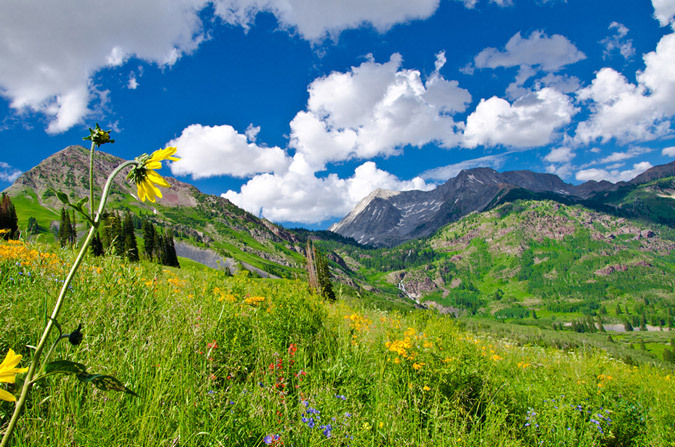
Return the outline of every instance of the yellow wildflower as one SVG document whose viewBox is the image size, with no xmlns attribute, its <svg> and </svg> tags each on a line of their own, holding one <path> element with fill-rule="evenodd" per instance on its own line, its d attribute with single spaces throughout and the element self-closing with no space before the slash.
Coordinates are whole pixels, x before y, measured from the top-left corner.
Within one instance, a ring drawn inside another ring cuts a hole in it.
<svg viewBox="0 0 675 447">
<path fill-rule="evenodd" d="M 428 386 L 426 384 L 423 388 L 423 391 L 429 391 L 432 389 Z"/>
<path fill-rule="evenodd" d="M 144 202 L 146 198 L 153 203 L 156 197 L 162 197 L 161 191 L 156 185 L 164 187 L 169 187 L 170 185 L 165 179 L 154 171 L 162 168 L 161 161 L 166 160 L 176 161 L 180 158 L 172 156 L 178 148 L 172 147 L 167 147 L 167 148 L 154 151 L 152 155 L 145 154 L 136 158 L 138 165 L 132 168 L 127 178 L 131 180 L 137 185 L 138 199 Z"/>
<path fill-rule="evenodd" d="M 247 297 L 244 301 L 245 304 L 249 305 L 254 306 L 266 300 L 264 299 L 266 298 L 259 296 L 254 296 L 250 297 Z"/>
<path fill-rule="evenodd" d="M 15 383 L 15 374 L 27 372 L 28 368 L 16 368 L 16 367 L 23 357 L 20 355 L 16 355 L 12 349 L 9 349 L 8 353 L 3 361 L 0 365 L 0 382 L 9 383 Z M 10 393 L 0 388 L 0 399 L 12 402 L 16 401 L 16 398 Z"/>
</svg>

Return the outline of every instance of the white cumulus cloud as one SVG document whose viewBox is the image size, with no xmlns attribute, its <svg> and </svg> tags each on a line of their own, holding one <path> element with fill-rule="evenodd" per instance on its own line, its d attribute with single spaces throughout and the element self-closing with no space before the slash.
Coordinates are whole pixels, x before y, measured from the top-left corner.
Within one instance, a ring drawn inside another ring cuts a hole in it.
<svg viewBox="0 0 675 447">
<path fill-rule="evenodd" d="M 623 142 L 650 140 L 667 134 L 671 131 L 672 117 L 675 112 L 675 34 L 668 34 L 660 40 L 655 51 L 644 55 L 645 69 L 637 74 L 637 84 L 630 83 L 624 76 L 611 68 L 604 68 L 599 71 L 591 84 L 578 92 L 578 99 L 588 104 L 592 112 L 589 119 L 579 124 L 576 131 L 577 141 L 587 144 L 598 139 L 605 142 L 614 138 Z"/>
<path fill-rule="evenodd" d="M 614 51 L 618 51 L 625 59 L 629 59 L 636 53 L 631 40 L 625 38 L 630 30 L 627 27 L 620 23 L 616 22 L 612 22 L 609 27 L 609 29 L 614 31 L 614 34 L 602 40 L 601 42 L 605 47 L 605 51 L 603 57 L 608 58 Z"/>
<path fill-rule="evenodd" d="M 556 90 L 547 87 L 518 99 L 512 104 L 503 99 L 495 97 L 480 102 L 476 109 L 467 119 L 463 143 L 465 147 L 473 148 L 479 145 L 488 146 L 495 146 L 500 145 L 523 148 L 541 146 L 545 145 L 551 142 L 559 128 L 569 123 L 576 111 L 567 96 Z"/>
<path fill-rule="evenodd" d="M 437 56 L 436 70 L 424 82 L 418 70 L 401 68 L 402 58 L 397 54 L 392 55 L 389 61 L 383 64 L 369 60 L 345 73 L 336 72 L 313 81 L 308 90 L 310 95 L 306 110 L 298 113 L 291 123 L 291 146 L 304 155 L 307 161 L 318 170 L 326 163 L 346 160 L 351 158 L 365 159 L 380 155 L 395 155 L 405 145 L 419 146 L 436 141 L 441 147 L 452 147 L 458 143 L 462 123 L 456 123 L 451 116 L 454 112 L 462 112 L 471 98 L 469 93 L 458 86 L 457 82 L 444 79 L 438 72 L 444 62 L 444 55 L 440 52 Z"/>
<path fill-rule="evenodd" d="M 215 126 L 211 127 L 194 124 L 184 129 L 179 137 L 170 141 L 167 145 L 177 147 L 176 156 L 180 157 L 179 161 L 170 164 L 173 175 L 190 176 L 195 179 L 226 175 L 237 177 L 247 177 L 254 174 L 268 172 L 284 172 L 288 167 L 291 160 L 282 149 L 275 147 L 262 147 L 250 142 L 246 135 L 242 135 L 229 125 Z"/>
<path fill-rule="evenodd" d="M 665 26 L 672 23 L 673 19 L 675 15 L 675 0 L 652 0 L 652 3 L 655 10 L 654 17 L 660 22 L 661 26 Z"/>
<path fill-rule="evenodd" d="M 533 31 L 529 37 L 523 38 L 520 32 L 516 33 L 506 44 L 503 50 L 491 47 L 483 50 L 474 57 L 473 66 L 466 67 L 464 71 L 471 73 L 474 68 L 488 68 L 495 69 L 501 67 L 519 67 L 515 81 L 509 85 L 507 92 L 510 98 L 516 98 L 530 92 L 522 86 L 531 78 L 536 76 L 542 71 L 550 74 L 558 71 L 567 65 L 577 62 L 586 58 L 582 52 L 564 36 L 557 34 L 549 37 L 541 31 Z M 571 81 L 573 82 L 575 78 L 563 81 L 564 77 L 549 78 L 543 84 L 558 85 L 564 85 Z"/>
<path fill-rule="evenodd" d="M 639 175 L 652 167 L 653 166 L 647 161 L 634 164 L 632 169 L 625 170 L 621 171 L 617 169 L 611 170 L 600 169 L 594 168 L 581 170 L 577 172 L 575 177 L 579 181 L 586 181 L 593 180 L 598 181 L 605 180 L 614 183 L 621 181 L 628 181 Z"/>
<path fill-rule="evenodd" d="M 614 152 L 598 161 L 603 164 L 606 163 L 614 163 L 623 161 L 652 151 L 651 149 L 643 147 L 634 147 L 622 152 Z"/>
<path fill-rule="evenodd" d="M 254 214 L 262 213 L 266 219 L 279 222 L 318 223 L 331 218 L 342 217 L 350 212 L 356 204 L 376 188 L 382 188 L 394 190 L 404 190 L 417 189 L 426 190 L 433 189 L 435 185 L 428 185 L 420 177 L 404 182 L 392 174 L 377 168 L 374 162 L 366 162 L 356 168 L 353 176 L 343 180 L 333 173 L 324 178 L 318 178 L 313 169 L 304 158 L 304 154 L 296 154 L 287 172 L 280 174 L 262 174 L 254 177 L 241 187 L 240 192 L 230 191 L 222 195 L 238 206 Z"/>
<path fill-rule="evenodd" d="M 670 146 L 672 147 L 667 147 L 662 150 L 662 155 L 664 156 L 675 157 L 675 146 Z"/>
<path fill-rule="evenodd" d="M 477 68 L 490 68 L 524 66 L 540 67 L 544 71 L 556 71 L 564 66 L 584 59 L 585 55 L 580 51 L 564 36 L 557 34 L 550 37 L 541 31 L 536 31 L 524 39 L 518 31 L 506 44 L 504 50 L 499 50 L 495 48 L 486 48 L 474 57 L 474 63 Z"/>
<path fill-rule="evenodd" d="M 334 37 L 342 31 L 346 29 L 370 25 L 382 33 L 398 23 L 427 18 L 435 12 L 439 4 L 439 0 L 343 0 L 339 1 L 329 0 L 214 0 L 216 14 L 228 23 L 249 28 L 253 23 L 258 12 L 270 12 L 276 16 L 282 27 L 296 30 L 304 38 L 311 41 L 318 41 L 330 36 Z"/>
<path fill-rule="evenodd" d="M 556 148 L 551 150 L 548 155 L 544 157 L 544 160 L 553 163 L 565 163 L 571 161 L 575 156 L 571 148 L 567 147 Z"/>
<path fill-rule="evenodd" d="M 329 36 L 336 37 L 342 30 L 364 26 L 373 26 L 379 31 L 385 31 L 395 24 L 430 17 L 438 7 L 440 0 L 349 0 L 336 2 L 332 0 L 172 0 L 117 1 L 91 0 L 85 4 L 75 0 L 48 2 L 38 0 L 0 1 L 0 94 L 8 100 L 12 109 L 20 113 L 29 111 L 47 116 L 49 133 L 60 133 L 83 121 L 85 117 L 102 108 L 100 93 L 95 92 L 91 77 L 102 68 L 120 66 L 132 57 L 162 66 L 171 66 L 181 57 L 194 51 L 207 37 L 200 15 L 208 5 L 214 5 L 215 14 L 225 22 L 246 27 L 252 26 L 256 15 L 261 12 L 269 12 L 275 15 L 282 28 L 286 28 L 313 42 L 317 42 Z M 127 85 L 131 90 L 138 85 L 131 76 Z"/>
<path fill-rule="evenodd" d="M 14 168 L 6 162 L 0 162 L 0 181 L 3 181 L 13 183 L 22 173 L 22 172 Z"/>
<path fill-rule="evenodd" d="M 103 67 L 120 65 L 132 55 L 160 65 L 172 65 L 180 55 L 194 50 L 202 39 L 200 22 L 196 11 L 203 6 L 204 0 L 178 0 L 167 3 L 160 0 L 111 2 L 100 0 L 90 1 L 86 5 L 74 0 L 65 0 L 57 2 L 45 2 L 38 0 L 27 0 L 19 2 L 0 2 L 0 61 L 0 94 L 8 99 L 12 108 L 21 112 L 28 110 L 43 114 L 49 119 L 48 133 L 60 133 L 81 122 L 84 116 L 92 112 L 92 103 L 98 99 L 90 80 L 92 75 Z"/>
</svg>

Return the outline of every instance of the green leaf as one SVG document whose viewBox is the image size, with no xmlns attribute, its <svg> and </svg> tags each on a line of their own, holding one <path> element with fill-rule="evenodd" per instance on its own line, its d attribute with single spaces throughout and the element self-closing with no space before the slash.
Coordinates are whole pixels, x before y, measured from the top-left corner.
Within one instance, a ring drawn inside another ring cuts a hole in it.
<svg viewBox="0 0 675 447">
<path fill-rule="evenodd" d="M 118 391 L 133 395 L 137 397 L 139 396 L 134 392 L 122 384 L 119 380 L 112 376 L 97 374 L 81 374 L 77 376 L 82 383 L 90 382 L 99 389 L 105 391 Z"/>
<path fill-rule="evenodd" d="M 45 367 L 45 375 L 58 374 L 74 374 L 78 375 L 86 374 L 86 366 L 80 363 L 70 361 L 66 360 L 58 360 L 48 363 Z"/>
<path fill-rule="evenodd" d="M 56 191 L 56 194 L 59 200 L 63 203 L 67 205 L 71 205 L 68 197 L 64 192 L 60 191 Z"/>
<path fill-rule="evenodd" d="M 75 208 L 81 210 L 83 205 L 89 201 L 88 197 L 85 197 L 81 199 L 75 204 Z"/>
</svg>

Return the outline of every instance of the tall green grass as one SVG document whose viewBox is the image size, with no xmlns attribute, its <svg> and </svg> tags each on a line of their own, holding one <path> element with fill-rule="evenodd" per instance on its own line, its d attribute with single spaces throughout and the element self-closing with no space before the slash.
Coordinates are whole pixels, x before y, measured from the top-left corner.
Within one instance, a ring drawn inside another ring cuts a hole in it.
<svg viewBox="0 0 675 447">
<path fill-rule="evenodd" d="M 232 276 L 190 267 L 179 270 L 144 263 L 130 264 L 110 258 L 89 258 L 81 268 L 60 319 L 65 332 L 82 322 L 85 339 L 79 347 L 61 345 L 54 356 L 87 364 L 91 372 L 114 375 L 140 396 L 102 392 L 71 377 L 47 378 L 35 388 L 13 438 L 13 446 L 257 446 L 261 445 L 416 446 L 519 446 L 532 445 L 617 446 L 640 445 L 666 446 L 675 444 L 675 394 L 671 372 L 651 366 L 630 366 L 599 351 L 570 351 L 517 344 L 505 336 L 474 332 L 461 328 L 453 320 L 428 310 L 400 313 L 362 306 L 358 299 L 343 296 L 334 304 L 323 302 L 298 281 L 253 279 L 243 274 Z M 45 317 L 74 252 L 37 246 L 0 243 L 0 356 L 13 347 L 27 365 Z M 14 404 L 0 401 L 0 424 L 6 425 Z"/>
</svg>

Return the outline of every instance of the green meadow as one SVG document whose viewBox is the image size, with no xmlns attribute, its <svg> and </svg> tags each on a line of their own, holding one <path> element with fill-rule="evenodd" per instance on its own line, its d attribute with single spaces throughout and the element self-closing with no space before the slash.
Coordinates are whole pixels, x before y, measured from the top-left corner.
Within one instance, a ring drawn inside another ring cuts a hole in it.
<svg viewBox="0 0 675 447">
<path fill-rule="evenodd" d="M 318 446 L 535 446 L 670 446 L 675 444 L 675 377 L 672 370 L 645 362 L 631 366 L 606 351 L 584 344 L 565 349 L 536 343 L 487 326 L 469 325 L 431 310 L 394 311 L 340 292 L 336 302 L 326 302 L 310 292 L 303 281 L 258 279 L 242 274 L 231 276 L 188 262 L 179 270 L 145 262 L 130 264 L 110 255 L 103 258 L 87 257 L 76 276 L 58 321 L 66 333 L 81 325 L 85 340 L 78 346 L 60 343 L 50 359 L 66 359 L 85 364 L 89 372 L 115 376 L 138 395 L 103 391 L 67 375 L 47 377 L 35 386 L 9 445 L 16 446 Z M 27 366 L 59 287 L 75 255 L 75 251 L 13 241 L 0 244 L 0 357 L 11 348 L 23 356 L 21 366 Z M 7 425 L 15 404 L 0 400 L 0 428 Z"/>
</svg>

